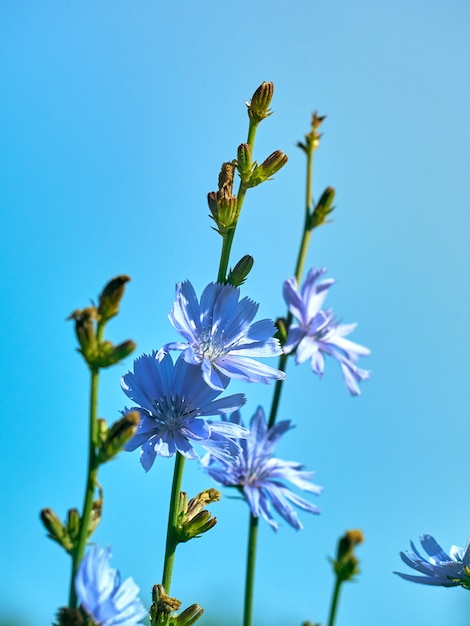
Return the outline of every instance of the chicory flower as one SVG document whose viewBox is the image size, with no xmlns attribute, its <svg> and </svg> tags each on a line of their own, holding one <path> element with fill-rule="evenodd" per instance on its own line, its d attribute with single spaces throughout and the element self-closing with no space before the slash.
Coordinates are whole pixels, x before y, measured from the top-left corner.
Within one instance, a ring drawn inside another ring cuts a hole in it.
<svg viewBox="0 0 470 626">
<path fill-rule="evenodd" d="M 258 304 L 246 297 L 239 300 L 240 289 L 229 284 L 211 283 L 204 289 L 199 302 L 193 287 L 189 281 L 177 284 L 176 297 L 169 318 L 174 327 L 187 341 L 168 343 L 162 350 L 182 350 L 186 361 L 202 367 L 204 380 L 214 389 L 221 390 L 227 386 L 230 378 L 251 382 L 268 383 L 272 380 L 285 379 L 285 373 L 257 361 L 253 358 L 277 356 L 282 353 L 279 341 L 272 336 L 277 332 L 272 320 L 266 319 L 252 323 L 258 309 Z"/>
<path fill-rule="evenodd" d="M 281 421 L 268 429 L 263 408 L 259 406 L 251 420 L 249 437 L 239 441 L 242 452 L 239 456 L 229 460 L 217 459 L 210 455 L 205 456 L 202 462 L 210 476 L 223 485 L 238 487 L 243 494 L 253 515 L 257 517 L 262 516 L 275 531 L 279 527 L 271 512 L 271 504 L 280 516 L 295 529 L 302 529 L 302 525 L 292 505 L 311 513 L 319 514 L 319 508 L 298 495 L 285 484 L 287 482 L 303 490 L 318 495 L 322 492 L 322 488 L 310 482 L 314 472 L 303 471 L 303 466 L 295 462 L 281 460 L 273 456 L 275 446 L 284 433 L 291 428 L 290 421 Z M 229 417 L 233 424 L 242 425 L 240 413 L 237 411 Z"/>
<path fill-rule="evenodd" d="M 287 339 L 283 349 L 286 354 L 296 350 L 296 363 L 299 364 L 309 359 L 313 371 L 322 378 L 324 370 L 324 354 L 328 354 L 337 360 L 341 368 L 346 386 L 352 395 L 359 395 L 360 391 L 358 383 L 369 378 L 369 372 L 359 368 L 356 364 L 358 357 L 371 354 L 369 349 L 345 338 L 355 329 L 356 324 L 341 324 L 336 322 L 331 310 L 322 310 L 322 305 L 330 286 L 335 283 L 333 279 L 318 281 L 327 269 L 312 268 L 309 272 L 300 290 L 298 288 L 296 278 L 291 278 L 284 282 L 283 292 L 285 300 L 293 316 L 298 320 L 298 324 L 292 324 L 289 329 Z"/>
<path fill-rule="evenodd" d="M 125 446 L 125 450 L 134 450 L 141 446 L 141 462 L 146 472 L 151 468 L 157 455 L 168 457 L 178 452 L 191 459 L 199 458 L 192 444 L 198 444 L 214 455 L 224 458 L 236 456 L 241 449 L 234 439 L 246 436 L 246 431 L 240 427 L 223 421 L 207 420 L 206 416 L 220 415 L 234 411 L 245 403 L 245 395 L 238 394 L 217 398 L 222 392 L 209 387 L 204 381 L 200 367 L 187 363 L 181 355 L 174 365 L 170 354 L 160 355 L 144 355 L 134 361 L 134 372 L 129 372 L 121 378 L 121 386 L 126 395 L 140 406 L 125 409 L 124 413 L 133 410 L 138 411 L 141 417 L 136 433 Z"/>
<path fill-rule="evenodd" d="M 109 561 L 112 553 L 110 547 L 101 549 L 94 544 L 82 560 L 75 579 L 75 587 L 78 598 L 83 609 L 92 619 L 94 623 L 100 626 L 135 626 L 146 616 L 147 612 L 138 596 L 140 590 L 132 578 L 127 579 L 121 584 L 120 572 L 109 567 Z"/>
<path fill-rule="evenodd" d="M 464 549 L 453 545 L 447 554 L 430 534 L 420 535 L 420 543 L 428 558 L 422 556 L 411 541 L 411 551 L 400 552 L 400 556 L 403 562 L 424 576 L 413 575 L 397 572 L 393 572 L 406 580 L 427 585 L 450 587 L 460 585 L 470 590 L 470 539 Z"/>
</svg>

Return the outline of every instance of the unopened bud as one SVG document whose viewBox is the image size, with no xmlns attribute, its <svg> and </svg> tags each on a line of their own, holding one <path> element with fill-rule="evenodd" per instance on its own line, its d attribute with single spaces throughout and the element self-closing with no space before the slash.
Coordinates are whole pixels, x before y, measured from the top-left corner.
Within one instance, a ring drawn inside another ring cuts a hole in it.
<svg viewBox="0 0 470 626">
<path fill-rule="evenodd" d="M 260 122 L 271 114 L 272 112 L 269 108 L 273 96 L 274 88 L 274 84 L 271 82 L 263 82 L 254 93 L 250 103 L 247 102 L 248 112 L 249 117 L 256 123 Z"/>
<path fill-rule="evenodd" d="M 298 141 L 297 146 L 303 150 L 306 154 L 311 154 L 318 148 L 321 135 L 318 131 L 319 126 L 321 125 L 324 120 L 326 116 L 318 116 L 316 111 L 312 116 L 311 125 L 311 132 L 305 135 L 305 143 L 299 142 Z"/>
<path fill-rule="evenodd" d="M 119 305 L 124 293 L 125 284 L 130 281 L 130 277 L 126 275 L 119 275 L 107 283 L 99 297 L 99 302 L 98 311 L 101 321 L 106 321 L 115 316 L 119 311 Z"/>
<path fill-rule="evenodd" d="M 101 444 L 97 459 L 98 464 L 103 464 L 111 459 L 124 448 L 125 444 L 134 436 L 140 421 L 140 414 L 136 411 L 131 411 L 125 414 L 122 418 L 115 422 L 107 432 L 106 437 Z"/>
<path fill-rule="evenodd" d="M 331 187 L 327 187 L 320 198 L 311 215 L 310 216 L 310 221 L 309 228 L 311 230 L 326 223 L 329 215 L 335 209 L 332 205 L 335 195 L 335 190 Z"/>
<path fill-rule="evenodd" d="M 152 604 L 150 608 L 150 620 L 152 624 L 169 624 L 168 619 L 171 613 L 179 609 L 182 602 L 175 598 L 171 598 L 166 594 L 165 589 L 162 584 L 156 584 L 152 590 Z"/>
<path fill-rule="evenodd" d="M 46 508 L 41 511 L 40 516 L 42 522 L 48 533 L 48 537 L 63 547 L 67 552 L 71 552 L 74 546 L 73 542 L 70 537 L 66 528 L 56 514 L 50 509 Z"/>
<path fill-rule="evenodd" d="M 253 187 L 271 178 L 275 174 L 287 163 L 288 157 L 282 151 L 278 150 L 273 153 L 260 165 L 256 165 L 246 185 L 248 187 Z"/>
<path fill-rule="evenodd" d="M 71 314 L 67 319 L 73 319 L 75 323 L 75 331 L 80 347 L 79 351 L 84 357 L 88 364 L 90 364 L 96 356 L 98 352 L 98 345 L 96 336 L 95 323 L 97 316 L 97 310 L 93 307 L 88 307 L 82 310 L 78 309 Z"/>
<path fill-rule="evenodd" d="M 362 531 L 355 529 L 353 530 L 348 530 L 340 539 L 338 543 L 336 560 L 332 561 L 334 570 L 339 580 L 342 581 L 352 580 L 353 577 L 359 573 L 359 561 L 354 553 L 354 548 L 365 540 Z"/>
<path fill-rule="evenodd" d="M 227 280 L 227 283 L 237 287 L 241 286 L 245 281 L 252 268 L 254 263 L 254 259 L 249 255 L 245 255 L 238 262 L 233 269 L 234 270 L 230 269 Z"/>
<path fill-rule="evenodd" d="M 196 604 L 193 604 L 184 610 L 176 619 L 176 626 L 191 626 L 201 617 L 204 612 L 203 608 Z"/>
<path fill-rule="evenodd" d="M 216 518 L 211 516 L 210 512 L 204 509 L 205 506 L 214 502 L 220 500 L 220 492 L 212 487 L 200 493 L 189 501 L 186 492 L 180 492 L 177 526 L 175 529 L 176 539 L 178 543 L 186 542 L 193 538 L 200 536 L 212 528 L 217 522 Z"/>
<path fill-rule="evenodd" d="M 98 368 L 107 368 L 119 362 L 131 354 L 136 349 L 136 344 L 132 340 L 128 340 L 116 346 L 115 346 L 109 341 L 100 342 L 98 355 L 93 359 L 91 365 Z"/>
<path fill-rule="evenodd" d="M 252 171 L 252 150 L 249 144 L 242 144 L 238 147 L 237 162 L 237 166 L 238 172 L 242 181 L 246 183 L 249 179 Z"/>
<path fill-rule="evenodd" d="M 222 198 L 232 196 L 233 194 L 234 175 L 236 164 L 235 166 L 235 162 L 226 162 L 222 164 L 221 169 L 218 180 L 218 187 L 219 189 L 217 195 L 218 200 Z"/>
<path fill-rule="evenodd" d="M 67 531 L 70 538 L 73 544 L 78 538 L 80 527 L 80 518 L 79 511 L 75 508 L 70 508 L 67 514 Z"/>
</svg>

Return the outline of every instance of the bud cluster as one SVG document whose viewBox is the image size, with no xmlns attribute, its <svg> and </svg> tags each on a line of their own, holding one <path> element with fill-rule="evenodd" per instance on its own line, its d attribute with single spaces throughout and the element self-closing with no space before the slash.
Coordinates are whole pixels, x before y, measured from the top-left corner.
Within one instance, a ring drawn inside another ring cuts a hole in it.
<svg viewBox="0 0 470 626">
<path fill-rule="evenodd" d="M 98 307 L 93 306 L 75 310 L 67 319 L 72 319 L 75 323 L 75 331 L 80 346 L 78 350 L 83 356 L 90 368 L 95 370 L 108 367 L 117 363 L 131 354 L 136 347 L 134 342 L 130 340 L 125 341 L 115 346 L 111 342 L 101 340 L 102 330 L 107 321 L 119 313 L 119 304 L 124 292 L 125 283 L 131 279 L 125 275 L 120 275 L 109 282 L 100 294 Z"/>
<path fill-rule="evenodd" d="M 177 527 L 175 528 L 176 542 L 181 543 L 188 541 L 193 538 L 200 536 L 211 529 L 217 523 L 217 519 L 211 515 L 211 513 L 204 508 L 207 505 L 220 500 L 220 492 L 214 488 L 210 488 L 200 493 L 189 501 L 186 493 L 181 491 L 180 495 L 177 522 Z"/>
<path fill-rule="evenodd" d="M 102 464 L 108 461 L 117 455 L 122 450 L 124 446 L 134 435 L 140 421 L 140 414 L 136 411 L 130 411 L 117 421 L 109 428 L 105 420 L 103 419 L 98 420 L 98 453 L 96 459 L 98 464 Z"/>
<path fill-rule="evenodd" d="M 153 587 L 152 594 L 152 603 L 149 614 L 152 625 L 175 626 L 192 626 L 202 615 L 204 611 L 199 605 L 195 604 L 191 605 L 178 615 L 174 613 L 181 607 L 181 603 L 178 599 L 169 597 L 166 593 L 163 585 L 158 584 Z"/>
</svg>

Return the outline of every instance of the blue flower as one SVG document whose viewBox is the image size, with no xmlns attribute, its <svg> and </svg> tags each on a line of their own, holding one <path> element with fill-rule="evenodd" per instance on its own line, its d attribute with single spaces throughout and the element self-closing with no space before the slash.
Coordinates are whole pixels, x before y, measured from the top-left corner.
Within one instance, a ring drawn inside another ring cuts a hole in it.
<svg viewBox="0 0 470 626">
<path fill-rule="evenodd" d="M 185 360 L 189 363 L 201 365 L 204 379 L 213 389 L 223 390 L 227 385 L 230 378 L 251 382 L 269 383 L 272 379 L 285 379 L 284 373 L 252 359 L 252 357 L 265 357 L 276 356 L 282 353 L 279 342 L 273 338 L 276 328 L 271 320 L 265 319 L 252 324 L 259 305 L 245 297 L 239 301 L 240 290 L 234 286 L 211 282 L 204 290 L 199 303 L 193 287 L 189 281 L 177 284 L 175 301 L 169 316 L 171 323 L 187 342 L 175 342 L 166 345 L 163 350 L 183 350 Z"/>
<path fill-rule="evenodd" d="M 400 552 L 401 559 L 408 566 L 424 575 L 420 576 L 394 572 L 404 579 L 419 583 L 428 585 L 450 587 L 460 585 L 470 590 L 470 540 L 468 541 L 465 549 L 454 546 L 450 548 L 449 555 L 445 552 L 432 536 L 427 534 L 420 536 L 420 543 L 429 558 L 423 558 L 411 541 L 412 551 Z"/>
<path fill-rule="evenodd" d="M 298 320 L 298 324 L 292 324 L 289 329 L 287 340 L 284 346 L 284 352 L 289 353 L 296 350 L 296 360 L 298 364 L 310 359 L 312 370 L 321 377 L 324 370 L 324 354 L 329 354 L 339 362 L 346 386 L 352 395 L 360 395 L 358 383 L 369 378 L 369 372 L 356 366 L 356 362 L 359 356 L 370 355 L 370 350 L 345 338 L 354 330 L 356 324 L 340 324 L 335 321 L 332 310 L 321 310 L 321 308 L 329 287 L 335 283 L 333 279 L 317 282 L 327 270 L 314 268 L 309 271 L 299 293 L 296 279 L 292 278 L 285 281 L 283 289 L 284 297 L 291 313 Z"/>
<path fill-rule="evenodd" d="M 210 388 L 203 380 L 201 368 L 187 363 L 181 356 L 174 365 L 170 355 L 165 354 L 160 357 L 154 355 L 143 355 L 134 361 L 134 372 L 129 372 L 121 378 L 121 387 L 128 397 L 139 405 L 130 409 L 126 408 L 124 413 L 134 409 L 140 413 L 141 419 L 136 434 L 126 445 L 125 450 L 134 450 L 141 446 L 141 462 L 146 472 L 150 469 L 157 455 L 168 457 L 178 452 L 191 459 L 199 458 L 192 444 L 197 443 L 216 456 L 223 458 L 235 456 L 240 452 L 239 445 L 232 439 L 243 437 L 247 432 L 238 426 L 219 421 L 205 420 L 206 415 L 219 415 L 233 411 L 246 402 L 244 394 L 237 394 L 217 399 L 221 391 Z"/>
<path fill-rule="evenodd" d="M 303 466 L 297 463 L 279 459 L 272 456 L 275 446 L 284 433 L 291 428 L 289 421 L 281 421 L 268 430 L 263 409 L 259 406 L 251 420 L 249 438 L 239 441 L 243 454 L 231 460 L 219 460 L 207 454 L 202 461 L 208 473 L 218 482 L 224 485 L 239 487 L 255 517 L 262 516 L 275 531 L 279 527 L 271 513 L 270 502 L 279 514 L 295 529 L 301 529 L 302 525 L 292 504 L 311 513 L 319 513 L 319 508 L 298 495 L 285 485 L 284 480 L 301 489 L 319 495 L 323 489 L 309 481 L 314 473 L 304 471 Z M 230 416 L 231 423 L 242 425 L 240 413 L 238 411 Z"/>
<path fill-rule="evenodd" d="M 146 616 L 147 611 L 138 597 L 139 588 L 130 577 L 121 584 L 119 571 L 108 567 L 111 554 L 110 546 L 102 550 L 94 544 L 82 561 L 75 579 L 75 587 L 77 595 L 82 607 L 92 619 L 94 623 L 100 626 L 135 626 Z"/>
</svg>

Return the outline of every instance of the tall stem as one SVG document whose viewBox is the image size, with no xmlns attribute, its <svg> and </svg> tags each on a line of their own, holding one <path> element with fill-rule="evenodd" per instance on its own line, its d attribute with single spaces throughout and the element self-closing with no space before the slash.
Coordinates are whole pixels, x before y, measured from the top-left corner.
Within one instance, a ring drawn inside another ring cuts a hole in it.
<svg viewBox="0 0 470 626">
<path fill-rule="evenodd" d="M 312 230 L 310 228 L 310 213 L 312 201 L 313 154 L 313 148 L 306 151 L 307 158 L 306 179 L 306 190 L 304 220 L 304 226 L 295 268 L 295 277 L 298 285 L 300 284 L 310 242 Z M 283 386 L 283 380 L 277 380 L 275 386 L 268 424 L 269 429 L 275 424 Z M 285 372 L 289 355 L 283 354 L 279 357 L 278 369 Z M 291 324 L 293 317 L 289 310 L 286 316 L 286 330 Z"/>
<path fill-rule="evenodd" d="M 258 524 L 259 518 L 253 516 L 250 511 L 248 544 L 247 551 L 247 562 L 245 586 L 245 592 L 244 615 L 243 626 L 252 626 L 252 621 L 254 589 L 255 567 L 256 553 L 258 530 Z"/>
<path fill-rule="evenodd" d="M 178 516 L 180 492 L 181 488 L 184 466 L 185 457 L 178 452 L 176 454 L 171 493 L 168 521 L 166 542 L 162 580 L 162 584 L 167 594 L 169 594 L 170 590 L 172 575 L 175 553 L 177 545 L 175 531 Z"/>
<path fill-rule="evenodd" d="M 342 581 L 338 575 L 336 579 L 332 599 L 329 618 L 327 626 L 334 626 L 339 597 Z"/>
<path fill-rule="evenodd" d="M 88 537 L 88 530 L 93 503 L 94 496 L 97 479 L 96 450 L 97 426 L 98 395 L 99 381 L 99 369 L 91 369 L 90 396 L 89 423 L 89 436 L 88 467 L 84 498 L 82 513 L 80 523 L 80 529 L 77 544 L 72 556 L 72 564 L 69 597 L 69 607 L 73 608 L 77 608 L 77 599 L 75 589 L 75 579 L 78 569 L 83 558 Z"/>
</svg>

